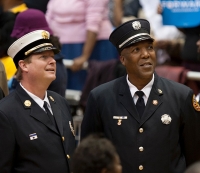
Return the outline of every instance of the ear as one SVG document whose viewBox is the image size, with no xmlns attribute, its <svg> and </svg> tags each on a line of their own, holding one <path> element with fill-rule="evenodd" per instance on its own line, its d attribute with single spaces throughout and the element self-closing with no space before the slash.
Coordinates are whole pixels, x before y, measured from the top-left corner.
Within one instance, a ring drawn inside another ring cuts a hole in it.
<svg viewBox="0 0 200 173">
<path fill-rule="evenodd" d="M 120 60 L 123 65 L 125 65 L 125 59 L 123 55 L 120 55 Z"/>
<path fill-rule="evenodd" d="M 28 72 L 27 63 L 23 60 L 19 60 L 18 64 L 19 66 L 22 70 L 22 71 L 27 72 Z"/>
</svg>

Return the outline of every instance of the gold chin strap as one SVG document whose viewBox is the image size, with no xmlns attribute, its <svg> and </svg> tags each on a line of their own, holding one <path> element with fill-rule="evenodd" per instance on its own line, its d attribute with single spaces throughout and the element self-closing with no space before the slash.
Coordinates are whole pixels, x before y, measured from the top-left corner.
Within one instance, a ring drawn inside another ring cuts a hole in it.
<svg viewBox="0 0 200 173">
<path fill-rule="evenodd" d="M 50 43 L 45 43 L 41 44 L 37 46 L 36 46 L 29 50 L 25 52 L 25 54 L 26 56 L 33 52 L 35 50 L 41 48 L 45 46 L 54 46 Z"/>
</svg>

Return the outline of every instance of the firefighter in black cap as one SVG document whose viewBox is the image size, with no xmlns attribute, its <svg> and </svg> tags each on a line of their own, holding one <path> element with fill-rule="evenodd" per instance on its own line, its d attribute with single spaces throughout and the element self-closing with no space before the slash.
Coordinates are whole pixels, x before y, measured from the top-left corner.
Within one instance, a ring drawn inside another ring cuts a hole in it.
<svg viewBox="0 0 200 173">
<path fill-rule="evenodd" d="M 91 91 L 88 100 L 84 117 L 81 128 L 81 139 L 93 132 L 103 132 L 107 138 L 111 140 L 117 149 L 119 154 L 123 169 L 123 173 L 134 173 L 138 172 L 149 173 L 180 173 L 184 171 L 187 166 L 200 159 L 200 107 L 195 98 L 193 91 L 185 85 L 159 77 L 155 72 L 156 60 L 156 56 L 153 43 L 154 39 L 150 36 L 150 25 L 148 21 L 143 19 L 137 19 L 126 22 L 114 30 L 110 36 L 110 40 L 116 47 L 120 55 L 121 63 L 126 67 L 127 75 L 119 78 L 97 87 Z"/>
</svg>

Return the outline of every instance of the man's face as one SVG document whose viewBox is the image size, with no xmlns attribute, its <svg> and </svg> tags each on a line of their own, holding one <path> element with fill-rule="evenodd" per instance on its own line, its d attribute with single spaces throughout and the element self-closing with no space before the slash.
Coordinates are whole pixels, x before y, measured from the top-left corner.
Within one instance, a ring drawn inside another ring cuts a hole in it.
<svg viewBox="0 0 200 173">
<path fill-rule="evenodd" d="M 122 63 L 126 68 L 129 77 L 130 77 L 135 80 L 140 80 L 144 79 L 149 80 L 151 79 L 156 65 L 156 56 L 155 51 L 153 46 L 153 42 L 150 40 L 145 40 L 140 42 L 139 42 L 132 45 L 122 50 L 121 54 L 120 59 Z"/>
<path fill-rule="evenodd" d="M 34 81 L 39 81 L 37 82 L 45 83 L 46 82 L 50 84 L 54 79 L 55 81 L 56 75 L 56 62 L 54 58 L 54 54 L 53 51 L 49 50 L 50 51 L 46 51 L 39 53 L 31 55 L 31 62 L 26 65 L 27 67 L 27 71 L 30 78 L 31 79 Z"/>
</svg>

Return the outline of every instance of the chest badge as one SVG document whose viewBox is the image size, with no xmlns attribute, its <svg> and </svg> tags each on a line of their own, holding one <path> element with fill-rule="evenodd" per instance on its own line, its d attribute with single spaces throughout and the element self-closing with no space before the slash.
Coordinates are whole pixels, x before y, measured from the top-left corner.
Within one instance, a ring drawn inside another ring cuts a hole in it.
<svg viewBox="0 0 200 173">
<path fill-rule="evenodd" d="M 195 95 L 193 95 L 193 101 L 192 99 L 194 109 L 197 111 L 200 111 L 200 106 L 196 99 Z"/>
<path fill-rule="evenodd" d="M 32 140 L 38 139 L 38 138 L 36 133 L 34 133 L 29 135 L 31 141 Z"/>
<path fill-rule="evenodd" d="M 165 114 L 161 116 L 161 119 L 162 123 L 167 125 L 171 123 L 172 119 L 168 114 Z"/>
<path fill-rule="evenodd" d="M 127 116 L 113 116 L 113 119 L 117 119 L 118 120 L 117 125 L 121 125 L 122 123 L 123 118 L 124 119 L 127 119 Z"/>
</svg>

